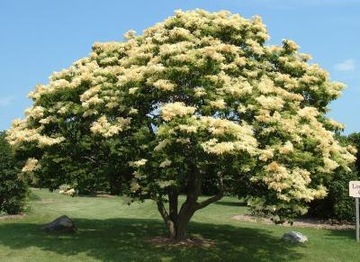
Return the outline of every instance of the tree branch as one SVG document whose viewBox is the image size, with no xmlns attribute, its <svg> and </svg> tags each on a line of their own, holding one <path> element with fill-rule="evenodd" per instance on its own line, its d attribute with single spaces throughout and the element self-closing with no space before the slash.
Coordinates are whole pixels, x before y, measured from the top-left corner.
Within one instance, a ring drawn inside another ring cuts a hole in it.
<svg viewBox="0 0 360 262">
<path fill-rule="evenodd" d="M 178 193 L 176 189 L 170 189 L 169 194 L 168 192 L 169 202 L 169 218 L 174 221 L 177 219 L 178 215 Z"/>
<path fill-rule="evenodd" d="M 224 195 L 224 188 L 223 181 L 222 177 L 219 177 L 219 187 L 218 185 L 219 190 L 218 194 L 207 199 L 201 202 L 198 202 L 196 206 L 196 210 L 198 210 L 204 208 L 213 203 L 221 199 Z"/>
<path fill-rule="evenodd" d="M 156 201 L 159 213 L 160 213 L 169 231 L 170 236 L 171 238 L 175 238 L 176 236 L 176 228 L 175 221 L 173 221 L 166 209 L 162 201 L 160 200 L 158 201 Z"/>
<path fill-rule="evenodd" d="M 169 215 L 162 201 L 161 200 L 157 200 L 159 201 L 156 201 L 159 213 L 160 213 L 162 217 L 166 224 L 170 219 Z"/>
<path fill-rule="evenodd" d="M 93 158 L 87 156 L 83 156 L 83 158 L 88 160 L 93 163 L 97 163 L 96 162 Z"/>
</svg>

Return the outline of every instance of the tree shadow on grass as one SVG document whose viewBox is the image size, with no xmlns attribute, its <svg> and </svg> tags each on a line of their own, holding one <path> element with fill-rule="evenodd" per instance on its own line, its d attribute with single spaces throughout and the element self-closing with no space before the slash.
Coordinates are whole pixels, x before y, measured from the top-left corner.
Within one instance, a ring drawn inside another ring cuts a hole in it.
<svg viewBox="0 0 360 262">
<path fill-rule="evenodd" d="M 239 201 L 233 202 L 235 201 L 220 201 L 213 203 L 216 205 L 230 206 L 241 207 L 246 207 L 248 206 L 247 203 Z"/>
<path fill-rule="evenodd" d="M 328 230 L 327 239 L 332 240 L 330 239 L 334 239 L 336 241 L 340 241 L 356 240 L 356 232 L 355 227 L 352 231 L 352 229 L 340 230 Z"/>
<path fill-rule="evenodd" d="M 73 235 L 47 234 L 42 231 L 40 225 L 22 222 L 0 224 L 0 244 L 14 250 L 18 250 L 35 247 L 48 252 L 54 252 L 69 259 L 79 253 L 83 253 L 90 259 L 105 261 L 250 261 L 262 262 L 267 261 L 293 261 L 301 258 L 301 254 L 297 252 L 298 246 L 282 243 L 280 239 L 271 235 L 271 231 L 260 229 L 244 227 L 235 227 L 227 225 L 219 225 L 191 223 L 191 234 L 200 235 L 207 239 L 215 240 L 215 245 L 210 247 L 158 246 L 148 242 L 147 239 L 165 234 L 163 223 L 158 220 L 132 219 L 119 218 L 103 220 L 89 219 L 74 219 L 79 231 Z"/>
</svg>

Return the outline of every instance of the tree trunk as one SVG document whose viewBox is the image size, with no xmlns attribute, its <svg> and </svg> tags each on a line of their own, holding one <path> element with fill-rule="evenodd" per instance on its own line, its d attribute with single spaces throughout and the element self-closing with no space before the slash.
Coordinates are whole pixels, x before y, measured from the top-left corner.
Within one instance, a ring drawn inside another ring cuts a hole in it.
<svg viewBox="0 0 360 262">
<path fill-rule="evenodd" d="M 185 202 L 182 206 L 180 213 L 175 224 L 176 232 L 174 239 L 176 241 L 182 241 L 187 239 L 187 231 L 189 223 L 192 217 L 196 210 L 194 204 L 188 203 Z"/>
<path fill-rule="evenodd" d="M 195 205 L 193 204 L 191 205 L 188 200 L 183 203 L 179 213 L 178 210 L 178 194 L 174 194 L 169 197 L 169 206 L 168 211 L 165 207 L 162 201 L 157 202 L 158 209 L 163 219 L 168 230 L 169 236 L 172 239 L 176 241 L 181 241 L 186 239 L 187 235 L 187 229 L 189 222 L 195 211 Z"/>
<path fill-rule="evenodd" d="M 187 221 L 183 220 L 179 220 L 177 226 L 176 235 L 172 238 L 177 242 L 183 241 L 187 239 L 187 229 L 190 219 Z"/>
<path fill-rule="evenodd" d="M 173 190 L 170 189 L 168 193 L 169 205 L 168 210 L 165 208 L 164 203 L 160 200 L 157 201 L 158 209 L 162 217 L 169 232 L 169 237 L 176 241 L 181 241 L 186 240 L 187 236 L 187 231 L 189 223 L 192 217 L 196 211 L 205 207 L 217 201 L 222 198 L 223 194 L 223 186 L 221 178 L 219 178 L 219 190 L 218 194 L 205 200 L 201 202 L 198 202 L 198 198 L 200 195 L 201 191 L 202 175 L 194 173 L 190 177 L 188 183 L 185 202 L 181 206 L 180 210 L 178 210 L 178 198 L 179 194 L 178 190 L 173 189 Z"/>
</svg>

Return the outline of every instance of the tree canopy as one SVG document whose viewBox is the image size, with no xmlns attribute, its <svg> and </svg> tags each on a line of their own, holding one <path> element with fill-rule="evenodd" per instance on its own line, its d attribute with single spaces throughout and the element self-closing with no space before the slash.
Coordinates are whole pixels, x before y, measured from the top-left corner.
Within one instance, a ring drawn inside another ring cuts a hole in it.
<svg viewBox="0 0 360 262">
<path fill-rule="evenodd" d="M 15 121 L 8 133 L 8 141 L 20 152 L 29 158 L 22 171 L 34 173 L 42 184 L 54 188 L 64 182 L 81 181 L 92 175 L 96 178 L 108 175 L 115 177 L 121 192 L 135 199 L 154 199 L 172 237 L 178 240 L 185 239 L 186 227 L 194 212 L 220 199 L 226 191 L 247 193 L 250 205 L 278 220 L 297 214 L 305 213 L 308 202 L 327 195 L 321 180 L 337 169 L 349 170 L 348 166 L 354 159 L 352 146 L 340 146 L 333 134 L 343 126 L 326 117 L 328 103 L 340 95 L 344 85 L 330 80 L 327 72 L 309 61 L 311 57 L 298 51 L 298 46 L 292 40 L 284 40 L 280 46 L 265 45 L 269 35 L 259 16 L 249 19 L 225 11 L 212 13 L 202 10 L 189 11 L 176 11 L 175 15 L 145 30 L 141 36 L 129 30 L 123 42 L 95 43 L 89 56 L 77 61 L 69 68 L 53 74 L 48 85 L 39 85 L 29 94 L 34 103 L 26 112 L 25 119 Z M 204 179 L 217 180 L 218 193 L 204 201 L 199 200 Z M 180 193 L 186 196 L 185 203 L 178 203 Z"/>
</svg>

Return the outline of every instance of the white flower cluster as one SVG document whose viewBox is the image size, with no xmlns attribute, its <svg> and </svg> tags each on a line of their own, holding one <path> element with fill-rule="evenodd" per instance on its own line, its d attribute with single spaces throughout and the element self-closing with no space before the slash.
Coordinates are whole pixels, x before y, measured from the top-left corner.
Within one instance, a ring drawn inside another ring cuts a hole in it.
<svg viewBox="0 0 360 262">
<path fill-rule="evenodd" d="M 41 165 L 40 165 L 38 160 L 34 158 L 28 158 L 23 168 L 22 167 L 22 172 L 24 173 L 31 172 L 37 170 L 41 168 Z"/>
<path fill-rule="evenodd" d="M 210 104 L 213 108 L 218 109 L 224 109 L 226 108 L 226 104 L 224 100 L 225 99 L 218 99 L 214 101 L 210 101 Z"/>
<path fill-rule="evenodd" d="M 62 136 L 54 137 L 50 137 L 45 135 L 41 135 L 41 132 L 43 129 L 42 125 L 38 128 L 28 128 L 26 120 L 14 120 L 12 124 L 12 129 L 7 132 L 7 139 L 10 145 L 17 146 L 22 146 L 26 142 L 37 142 L 39 147 L 52 146 L 52 145 L 60 143 L 66 139 Z"/>
<path fill-rule="evenodd" d="M 173 91 L 176 85 L 172 83 L 171 82 L 171 81 L 164 79 L 160 79 L 158 80 L 154 83 L 153 84 L 155 87 L 161 90 L 166 91 Z"/>
<path fill-rule="evenodd" d="M 185 103 L 181 102 L 173 102 L 175 103 L 170 103 L 166 104 L 161 107 L 161 116 L 165 121 L 169 121 L 176 117 L 182 117 L 187 115 L 191 115 L 195 113 L 196 109 L 195 107 L 186 106 Z"/>
<path fill-rule="evenodd" d="M 168 159 L 165 159 L 164 161 L 160 163 L 159 167 L 162 168 L 163 168 L 167 167 L 171 165 L 172 161 Z"/>
<path fill-rule="evenodd" d="M 239 151 L 246 152 L 251 155 L 256 155 L 258 151 L 257 148 L 257 141 L 254 136 L 253 131 L 251 126 L 245 123 L 235 123 L 229 120 L 210 117 L 201 117 L 200 120 L 201 126 L 210 132 L 213 136 L 221 138 L 231 135 L 235 138 L 229 141 L 224 141 L 220 142 L 217 138 L 212 138 L 209 140 L 202 143 L 201 145 L 204 151 L 212 154 L 221 155 L 225 153 L 234 153 Z"/>
<path fill-rule="evenodd" d="M 97 121 L 93 122 L 93 123 L 90 129 L 94 134 L 99 134 L 105 137 L 110 137 L 120 133 L 121 132 L 126 128 L 127 128 L 131 121 L 131 119 L 129 118 L 122 118 L 120 117 L 116 119 L 113 123 L 110 123 L 106 117 L 107 116 L 101 116 Z"/>
<path fill-rule="evenodd" d="M 31 106 L 31 107 L 25 110 L 25 113 L 26 117 L 30 117 L 34 119 L 39 119 L 43 118 L 45 110 L 45 108 L 41 106 Z"/>
<path fill-rule="evenodd" d="M 132 162 L 130 162 L 130 165 L 134 167 L 139 167 L 144 166 L 147 162 L 149 160 L 145 159 L 140 159 L 140 160 Z"/>
</svg>

